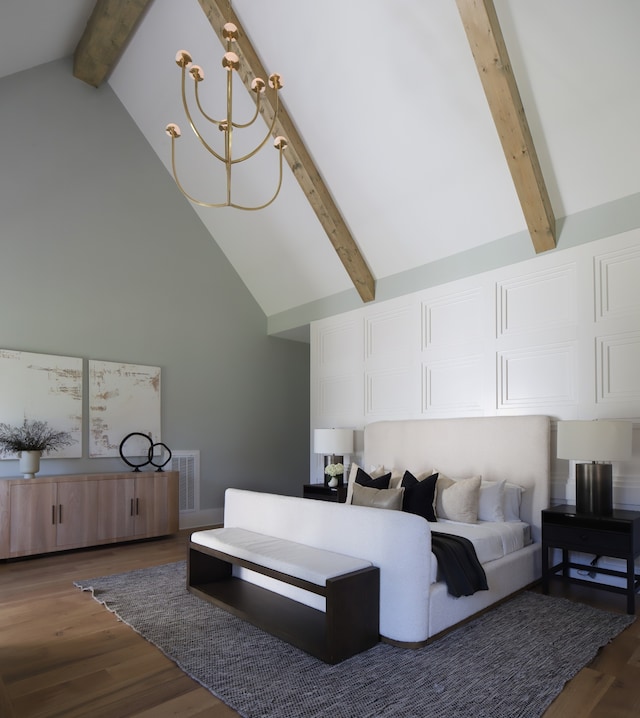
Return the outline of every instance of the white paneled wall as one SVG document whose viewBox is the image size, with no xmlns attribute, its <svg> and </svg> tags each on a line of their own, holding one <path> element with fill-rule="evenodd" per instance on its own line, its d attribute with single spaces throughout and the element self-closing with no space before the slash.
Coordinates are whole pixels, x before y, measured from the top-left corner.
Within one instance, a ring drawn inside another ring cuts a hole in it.
<svg viewBox="0 0 640 718">
<path fill-rule="evenodd" d="M 629 462 L 614 463 L 614 499 L 618 505 L 640 508 L 640 229 L 566 250 L 543 254 L 520 264 L 477 275 L 315 322 L 311 328 L 311 428 L 352 427 L 358 431 L 373 420 L 519 414 L 547 414 L 556 420 L 569 419 L 621 418 L 634 421 L 634 458 Z M 554 501 L 574 500 L 573 464 L 554 460 L 552 494 Z M 323 457 L 311 456 L 311 481 L 321 481 Z M 355 460 L 361 459 L 362 435 L 357 432 Z M 555 448 L 555 422 L 551 440 Z"/>
</svg>

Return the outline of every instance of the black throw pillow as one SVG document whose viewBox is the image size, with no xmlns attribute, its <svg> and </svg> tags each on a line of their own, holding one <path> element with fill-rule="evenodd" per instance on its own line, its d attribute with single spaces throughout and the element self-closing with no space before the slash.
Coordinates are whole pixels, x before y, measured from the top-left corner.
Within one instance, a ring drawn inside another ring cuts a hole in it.
<svg viewBox="0 0 640 718">
<path fill-rule="evenodd" d="M 388 489 L 391 476 L 391 472 L 388 473 L 376 478 L 373 478 L 358 466 L 355 482 L 365 487 L 379 489 Z"/>
<path fill-rule="evenodd" d="M 401 486 L 405 488 L 403 500 L 402 510 L 409 513 L 420 515 L 430 522 L 436 522 L 437 520 L 433 505 L 435 495 L 436 483 L 438 477 L 438 473 L 433 474 L 419 482 L 409 471 L 405 471 L 402 481 Z"/>
</svg>

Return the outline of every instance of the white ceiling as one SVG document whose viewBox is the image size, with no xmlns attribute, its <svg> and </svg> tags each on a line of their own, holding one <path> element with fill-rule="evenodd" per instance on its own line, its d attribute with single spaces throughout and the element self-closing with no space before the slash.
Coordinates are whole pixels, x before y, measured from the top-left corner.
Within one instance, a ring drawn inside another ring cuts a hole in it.
<svg viewBox="0 0 640 718">
<path fill-rule="evenodd" d="M 282 98 L 375 278 L 382 279 L 526 230 L 526 226 L 454 0 L 326 0 L 322 2 L 234 0 L 232 4 L 268 71 L 284 75 Z M 640 6 L 639 0 L 535 0 L 494 0 L 556 218 L 640 192 L 640 98 L 638 94 Z M 200 87 L 204 105 L 215 115 L 224 115 L 224 72 L 220 66 L 223 50 L 196 0 L 155 0 L 108 82 L 166 166 L 170 167 L 170 142 L 163 129 L 172 120 L 183 127 L 177 158 L 186 187 L 206 201 L 222 201 L 224 175 L 191 148 L 179 95 L 180 74 L 173 57 L 184 47 L 204 69 L 207 81 Z M 194 208 L 268 317 L 353 288 L 351 281 L 287 166 L 282 193 L 271 207 L 259 212 Z M 3 0 L 0 4 L 0 77 L 71 54 L 94 4 L 93 0 Z M 261 202 L 275 183 L 277 154 L 268 144 L 244 176 L 238 174 L 236 188 L 247 202 Z M 234 120 L 241 120 L 252 111 L 249 98 L 239 81 L 235 86 Z"/>
</svg>

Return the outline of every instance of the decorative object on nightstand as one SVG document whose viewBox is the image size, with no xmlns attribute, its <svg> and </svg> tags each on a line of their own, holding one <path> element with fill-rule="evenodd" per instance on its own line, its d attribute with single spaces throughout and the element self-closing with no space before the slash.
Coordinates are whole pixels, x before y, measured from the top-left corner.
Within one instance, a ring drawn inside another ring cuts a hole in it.
<svg viewBox="0 0 640 718">
<path fill-rule="evenodd" d="M 344 470 L 344 466 L 341 462 L 336 464 L 332 463 L 327 465 L 324 470 L 325 479 L 325 483 L 332 488 L 342 484 L 343 482 Z"/>
<path fill-rule="evenodd" d="M 314 429 L 314 453 L 324 455 L 324 485 L 328 486 L 330 481 L 333 477 L 337 478 L 337 486 L 343 485 L 344 465 L 344 456 L 353 453 L 353 429 L 333 429 Z"/>
<path fill-rule="evenodd" d="M 596 421 L 558 421 L 557 448 L 557 457 L 563 459 L 588 461 L 592 463 L 576 463 L 576 512 L 601 516 L 611 515 L 613 510 L 612 485 L 612 460 L 623 460 L 631 457 L 632 447 L 632 423 L 628 421 L 594 420 Z"/>
</svg>

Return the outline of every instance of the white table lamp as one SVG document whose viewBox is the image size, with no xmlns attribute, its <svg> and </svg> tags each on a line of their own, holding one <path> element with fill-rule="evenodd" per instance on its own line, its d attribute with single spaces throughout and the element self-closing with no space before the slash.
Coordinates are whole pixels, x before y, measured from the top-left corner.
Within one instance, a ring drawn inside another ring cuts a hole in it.
<svg viewBox="0 0 640 718">
<path fill-rule="evenodd" d="M 352 429 L 314 429 L 314 453 L 320 454 L 324 454 L 324 466 L 326 467 L 331 464 L 343 464 L 345 455 L 353 453 L 353 447 L 354 433 Z M 327 485 L 331 477 L 324 473 L 324 481 Z M 337 483 L 341 483 L 343 480 L 341 476 Z"/>
</svg>

